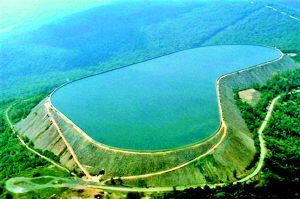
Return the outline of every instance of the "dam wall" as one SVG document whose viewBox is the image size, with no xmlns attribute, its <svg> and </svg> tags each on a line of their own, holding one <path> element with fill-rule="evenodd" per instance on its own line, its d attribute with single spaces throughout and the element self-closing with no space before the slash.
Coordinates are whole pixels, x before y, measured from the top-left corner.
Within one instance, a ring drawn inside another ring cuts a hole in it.
<svg viewBox="0 0 300 199">
<path fill-rule="evenodd" d="M 36 148 L 43 150 L 47 150 L 52 152 L 56 155 L 60 157 L 60 162 L 71 170 L 78 168 L 74 161 L 65 144 L 59 135 L 56 129 L 49 118 L 49 116 L 44 106 L 46 100 L 42 100 L 37 106 L 33 108 L 29 115 L 24 119 L 19 122 L 15 125 L 15 130 L 21 135 L 29 138 L 33 143 Z"/>
<path fill-rule="evenodd" d="M 210 153 L 202 158 L 188 165 L 174 171 L 159 175 L 143 178 L 128 180 L 124 180 L 124 184 L 135 185 L 141 180 L 145 181 L 148 186 L 165 186 L 195 184 L 200 184 L 232 181 L 250 173 L 246 169 L 253 159 L 255 150 L 253 138 L 241 116 L 240 112 L 235 104 L 234 95 L 234 89 L 247 88 L 254 84 L 264 84 L 273 74 L 296 68 L 296 64 L 288 57 L 284 56 L 278 60 L 257 66 L 249 69 L 223 76 L 218 80 L 219 84 L 218 89 L 223 120 L 227 127 L 225 132 L 223 127 L 219 129 L 216 134 L 206 140 L 206 141 L 178 149 L 158 152 L 148 152 L 128 151 L 109 147 L 93 141 L 73 123 L 66 118 L 57 110 L 52 105 L 50 108 L 44 105 L 50 100 L 47 98 L 37 105 L 26 118 L 14 125 L 18 133 L 29 138 L 34 144 L 38 148 L 51 151 L 55 154 L 60 156 L 60 162 L 69 168 L 79 170 L 73 157 L 58 132 L 58 130 L 50 119 L 51 116 L 56 122 L 63 133 L 65 138 L 74 150 L 76 157 L 91 175 L 97 175 L 101 169 L 105 169 L 105 174 L 104 178 L 108 179 L 112 176 L 127 176 L 144 174 L 161 171 L 175 167 L 184 163 L 195 159 L 204 154 L 218 143 L 224 134 L 226 136 L 219 146 Z"/>
<path fill-rule="evenodd" d="M 191 160 L 206 152 L 209 149 L 217 142 L 219 141 L 223 133 L 222 129 L 219 129 L 217 133 L 203 142 L 172 150 L 156 152 L 150 152 L 128 151 L 109 147 L 96 142 L 92 140 L 74 124 L 53 107 L 47 108 L 46 104 L 47 104 L 50 98 L 46 98 L 33 109 L 27 117 L 16 124 L 15 127 L 18 133 L 29 138 L 37 148 L 51 151 L 56 155 L 61 155 L 60 162 L 68 167 L 71 165 L 76 166 L 73 158 L 58 131 L 59 130 L 63 133 L 65 138 L 72 148 L 81 164 L 86 168 L 91 175 L 97 175 L 101 169 L 105 169 L 105 177 L 132 175 L 136 175 L 160 171 L 172 168 Z M 58 130 L 51 120 L 50 117 L 54 119 L 59 128 Z"/>
<path fill-rule="evenodd" d="M 273 76 L 274 73 L 280 73 L 289 70 L 297 69 L 297 66 L 293 60 L 286 56 L 284 56 L 277 61 L 260 65 L 244 70 L 225 75 L 219 79 L 220 102 L 222 107 L 223 115 L 223 119 L 227 126 L 227 139 L 225 139 L 223 143 L 213 154 L 215 162 L 215 165 L 219 165 L 219 168 L 225 168 L 225 170 L 231 170 L 231 176 L 228 171 L 227 176 L 234 177 L 233 172 L 236 177 L 241 177 L 246 174 L 245 168 L 250 164 L 253 159 L 255 152 L 253 137 L 243 119 L 234 99 L 234 89 L 245 89 L 257 84 L 262 85 Z M 227 165 L 223 164 L 227 161 Z"/>
<path fill-rule="evenodd" d="M 247 127 L 235 102 L 234 95 L 234 90 L 248 88 L 256 84 L 263 85 L 272 77 L 274 73 L 281 73 L 288 70 L 299 68 L 292 59 L 286 56 L 283 56 L 277 60 L 256 66 L 240 71 L 231 73 L 223 76 L 218 79 L 219 84 L 217 92 L 219 92 L 220 102 L 222 109 L 223 120 L 227 127 L 227 132 L 226 137 L 218 148 L 208 155 L 185 167 L 169 173 L 167 174 L 140 179 L 132 180 L 125 182 L 129 185 L 133 185 L 138 184 L 142 179 L 149 186 L 154 186 L 158 185 L 162 186 L 179 185 L 201 185 L 235 181 L 247 175 L 251 172 L 251 169 L 247 170 L 246 169 L 250 164 L 254 157 L 256 151 L 252 134 Z"/>
</svg>

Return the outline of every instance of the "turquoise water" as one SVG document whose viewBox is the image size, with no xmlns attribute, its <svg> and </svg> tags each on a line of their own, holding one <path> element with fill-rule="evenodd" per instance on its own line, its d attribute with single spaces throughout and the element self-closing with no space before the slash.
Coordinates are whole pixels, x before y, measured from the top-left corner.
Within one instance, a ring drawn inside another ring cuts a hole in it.
<svg viewBox="0 0 300 199">
<path fill-rule="evenodd" d="M 158 150 L 175 148 L 194 143 L 206 138 L 214 133 L 218 128 L 220 124 L 216 92 L 216 80 L 221 75 L 275 59 L 280 56 L 280 52 L 274 49 L 260 46 L 236 45 L 226 45 L 197 48 L 183 51 L 168 55 L 113 71 L 82 79 L 66 85 L 55 92 L 52 97 L 52 104 L 96 141 L 114 147 L 136 150 Z"/>
</svg>

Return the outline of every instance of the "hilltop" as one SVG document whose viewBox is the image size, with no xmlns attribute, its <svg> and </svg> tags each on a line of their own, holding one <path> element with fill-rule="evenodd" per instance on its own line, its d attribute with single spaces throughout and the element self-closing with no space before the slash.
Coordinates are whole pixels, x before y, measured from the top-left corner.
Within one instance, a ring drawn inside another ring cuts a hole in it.
<svg viewBox="0 0 300 199">
<path fill-rule="evenodd" d="M 94 8 L 57 19 L 32 30 L 19 31 L 1 36 L 1 53 L 0 70 L 4 80 L 0 82 L 1 90 L 6 91 L 1 93 L 0 99 L 31 95 L 44 91 L 48 92 L 64 82 L 90 74 L 111 68 L 123 66 L 188 48 L 218 44 L 259 44 L 277 47 L 285 52 L 293 52 L 298 53 L 300 46 L 299 34 L 300 30 L 300 21 L 277 12 L 267 6 L 273 7 L 299 18 L 299 13 L 296 6 L 287 3 L 237 2 L 228 2 L 218 1 L 211 3 L 203 1 L 194 1 L 184 4 L 167 1 L 163 3 L 152 2 L 152 3 L 138 2 L 112 4 Z"/>
</svg>

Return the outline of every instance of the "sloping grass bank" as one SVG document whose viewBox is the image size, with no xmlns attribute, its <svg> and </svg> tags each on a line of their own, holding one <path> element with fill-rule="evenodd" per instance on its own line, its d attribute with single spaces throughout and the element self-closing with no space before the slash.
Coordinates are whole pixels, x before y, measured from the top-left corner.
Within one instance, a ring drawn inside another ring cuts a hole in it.
<svg viewBox="0 0 300 199">
<path fill-rule="evenodd" d="M 32 177 L 44 175 L 63 176 L 69 176 L 68 173 L 54 167 L 50 166 L 50 163 L 41 158 L 35 154 L 26 149 L 20 142 L 15 134 L 13 134 L 12 130 L 7 122 L 5 118 L 5 110 L 17 101 L 0 101 L 0 147 L 1 148 L 0 155 L 0 198 L 12 198 L 12 194 L 8 193 L 5 189 L 4 185 L 5 181 L 12 177 L 22 176 L 27 177 Z M 21 99 L 19 104 L 12 109 L 9 113 L 14 119 L 14 123 L 26 117 L 31 110 L 39 101 L 46 96 L 42 93 L 41 95 L 32 97 L 23 102 Z M 39 153 L 53 160 L 58 162 L 59 157 L 55 156 L 52 152 L 35 148 Z M 22 139 L 32 148 L 34 147 L 32 142 L 28 138 L 24 137 Z M 47 195 L 47 193 L 40 193 L 39 195 L 44 197 L 48 197 L 54 193 Z"/>
<path fill-rule="evenodd" d="M 262 85 L 254 85 L 250 86 L 258 89 L 264 94 L 258 105 L 258 108 L 252 108 L 247 104 L 242 103 L 237 98 L 237 103 L 242 112 L 242 115 L 250 130 L 257 131 L 257 125 L 261 124 L 264 114 L 258 114 L 256 110 L 265 111 L 259 113 L 265 113 L 267 105 L 274 96 L 283 95 L 276 104 L 270 120 L 267 127 L 263 133 L 264 138 L 267 146 L 268 152 L 265 161 L 265 165 L 260 175 L 250 182 L 245 183 L 229 184 L 226 186 L 210 189 L 207 185 L 203 188 L 192 188 L 181 191 L 173 191 L 172 193 L 154 194 L 151 196 L 154 198 L 181 198 L 199 198 L 200 195 L 202 199 L 211 198 L 224 199 L 231 198 L 235 199 L 246 198 L 256 198 L 260 199 L 271 198 L 299 198 L 299 180 L 297 175 L 300 171 L 300 166 L 299 162 L 300 154 L 300 145 L 299 141 L 300 123 L 299 124 L 300 116 L 300 93 L 288 94 L 288 92 L 294 89 L 299 89 L 300 85 L 300 69 L 294 70 L 279 74 L 274 74 L 271 80 Z"/>
<path fill-rule="evenodd" d="M 258 83 L 263 84 L 276 72 L 280 73 L 288 69 L 296 68 L 295 64 L 289 57 L 284 57 L 278 61 L 266 64 L 241 72 L 234 73 L 221 79 L 219 83 L 221 105 L 223 109 L 224 120 L 228 126 L 226 139 L 222 143 L 214 152 L 195 162 L 181 169 L 161 175 L 145 178 L 134 179 L 122 182 L 125 185 L 162 186 L 187 185 L 224 182 L 230 182 L 243 177 L 250 172 L 247 168 L 250 165 L 255 153 L 255 149 L 252 135 L 245 124 L 235 103 L 234 94 L 234 89 L 244 87 Z M 64 133 L 66 138 L 71 145 L 82 165 L 93 175 L 98 174 L 101 169 L 105 169 L 105 174 L 104 178 L 108 179 L 112 176 L 116 177 L 121 176 L 136 175 L 160 171 L 175 167 L 192 159 L 199 156 L 210 148 L 220 139 L 221 133 L 214 137 L 209 143 L 195 147 L 189 147 L 184 150 L 174 152 L 167 154 L 135 154 L 105 150 L 97 147 L 83 137 L 72 125 L 61 118 L 54 110 L 50 110 L 53 116 Z M 67 166 L 74 167 L 74 162 L 63 143 L 59 139 L 58 134 L 47 116 L 43 101 L 39 105 L 34 108 L 27 118 L 16 125 L 18 132 L 32 139 L 36 147 L 37 146 L 42 149 L 49 149 L 55 154 L 60 156 L 60 161 Z"/>
</svg>

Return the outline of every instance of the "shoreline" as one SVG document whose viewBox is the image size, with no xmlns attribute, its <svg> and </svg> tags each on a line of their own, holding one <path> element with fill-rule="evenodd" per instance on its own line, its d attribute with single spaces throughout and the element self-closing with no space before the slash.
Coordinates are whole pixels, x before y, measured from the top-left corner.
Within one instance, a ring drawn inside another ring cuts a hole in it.
<svg viewBox="0 0 300 199">
<path fill-rule="evenodd" d="M 136 63 L 117 68 L 112 69 L 94 74 L 71 81 L 67 82 L 56 88 L 47 96 L 46 100 L 50 107 L 66 122 L 72 125 L 76 131 L 80 133 L 83 138 L 90 142 L 97 147 L 101 149 L 112 151 L 122 152 L 136 154 L 165 154 L 183 150 L 196 147 L 204 144 L 212 140 L 215 136 L 219 134 L 222 128 L 222 124 L 224 121 L 222 110 L 222 108 L 220 105 L 220 95 L 219 82 L 222 78 L 238 73 L 242 72 L 271 63 L 278 61 L 283 58 L 284 54 L 277 48 L 267 46 L 259 45 L 247 45 L 249 44 L 233 45 L 228 44 L 224 45 L 211 45 L 200 47 L 199 48 L 207 47 L 220 46 L 254 46 L 270 48 L 275 50 L 281 53 L 279 57 L 269 61 L 243 69 L 222 75 L 217 79 L 216 89 L 220 119 L 220 123 L 218 129 L 210 136 L 197 142 L 182 146 L 164 150 L 143 150 L 125 149 L 117 147 L 110 146 L 97 141 L 92 138 L 84 131 L 78 126 L 70 119 L 61 112 L 52 104 L 51 99 L 52 95 L 58 90 L 63 87 L 74 82 L 87 78 L 109 72 L 131 66 L 137 64 Z M 182 51 L 179 51 L 142 61 L 137 63 L 140 63 L 145 62 L 154 59 L 168 55 L 177 53 Z M 195 48 L 191 48 L 184 50 L 181 50 L 184 51 L 192 49 L 197 49 Z"/>
</svg>

